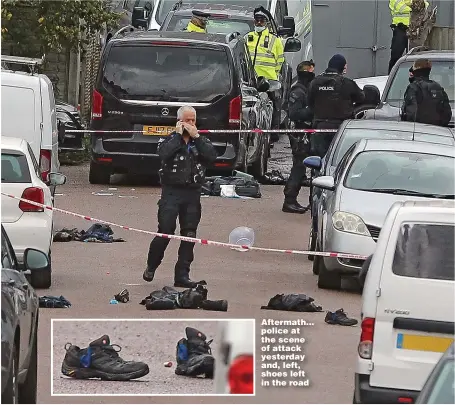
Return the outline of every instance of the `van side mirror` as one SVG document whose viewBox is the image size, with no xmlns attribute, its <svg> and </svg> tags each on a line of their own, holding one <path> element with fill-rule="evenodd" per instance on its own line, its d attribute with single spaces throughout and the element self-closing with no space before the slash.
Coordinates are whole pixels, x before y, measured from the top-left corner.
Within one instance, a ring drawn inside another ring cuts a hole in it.
<svg viewBox="0 0 455 405">
<path fill-rule="evenodd" d="M 260 92 L 266 92 L 268 91 L 270 87 L 270 83 L 269 82 L 265 77 L 261 76 L 260 75 L 257 79 L 257 90 Z"/>
<path fill-rule="evenodd" d="M 287 16 L 283 18 L 283 26 L 278 27 L 278 33 L 277 31 L 278 36 L 293 36 L 295 32 L 295 22 L 294 17 Z"/>
<path fill-rule="evenodd" d="M 136 28 L 140 28 L 147 29 L 147 13 L 145 8 L 143 7 L 134 7 L 132 14 L 132 21 L 131 25 Z"/>
<path fill-rule="evenodd" d="M 286 43 L 284 48 L 284 52 L 299 52 L 301 49 L 301 42 L 299 39 L 291 37 L 286 40 Z"/>
</svg>

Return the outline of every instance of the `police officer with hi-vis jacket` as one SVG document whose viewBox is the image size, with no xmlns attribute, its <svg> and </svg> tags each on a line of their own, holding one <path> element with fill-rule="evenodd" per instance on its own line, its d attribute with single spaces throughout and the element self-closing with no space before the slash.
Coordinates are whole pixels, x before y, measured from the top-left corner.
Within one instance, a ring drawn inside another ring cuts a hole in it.
<svg viewBox="0 0 455 405">
<path fill-rule="evenodd" d="M 192 17 L 185 30 L 185 31 L 190 32 L 208 33 L 207 32 L 207 25 L 208 19 L 211 15 L 200 11 L 195 10 L 193 11 L 192 12 Z"/>
<path fill-rule="evenodd" d="M 282 41 L 276 36 L 271 34 L 267 26 L 269 19 L 267 10 L 261 6 L 254 10 L 255 30 L 248 33 L 245 37 L 257 76 L 262 76 L 268 80 L 279 81 L 279 77 L 282 65 L 284 62 L 284 49 Z M 272 124 L 274 128 L 278 128 L 281 121 L 281 115 L 278 103 L 279 100 L 276 95 L 271 93 L 274 109 L 273 120 Z"/>
</svg>

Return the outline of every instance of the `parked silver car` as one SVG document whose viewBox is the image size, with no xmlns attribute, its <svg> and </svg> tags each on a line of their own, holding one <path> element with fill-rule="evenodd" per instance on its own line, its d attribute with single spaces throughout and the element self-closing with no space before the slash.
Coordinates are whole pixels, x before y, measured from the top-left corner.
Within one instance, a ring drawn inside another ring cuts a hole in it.
<svg viewBox="0 0 455 405">
<path fill-rule="evenodd" d="M 313 179 L 313 186 L 323 189 L 317 209 L 318 230 L 315 251 L 338 252 L 368 256 L 374 252 L 377 239 L 388 211 L 394 202 L 398 201 L 431 199 L 440 198 L 453 199 L 455 192 L 455 148 L 444 145 L 404 140 L 394 140 L 362 139 L 350 147 L 339 163 L 333 175 L 322 176 Z M 318 283 L 319 288 L 336 289 L 341 288 L 341 276 L 358 275 L 364 260 L 355 260 L 316 256 L 313 262 L 314 272 L 319 276 Z M 304 160 L 307 167 L 320 165 L 320 157 L 309 157 Z"/>
</svg>

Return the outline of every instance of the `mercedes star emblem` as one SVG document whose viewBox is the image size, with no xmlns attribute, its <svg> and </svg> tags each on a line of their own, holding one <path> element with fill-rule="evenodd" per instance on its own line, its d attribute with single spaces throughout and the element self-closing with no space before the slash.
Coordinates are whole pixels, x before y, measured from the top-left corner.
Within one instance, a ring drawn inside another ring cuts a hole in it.
<svg viewBox="0 0 455 405">
<path fill-rule="evenodd" d="M 167 116 L 169 113 L 169 109 L 167 108 L 163 108 L 161 111 L 162 115 Z"/>
</svg>

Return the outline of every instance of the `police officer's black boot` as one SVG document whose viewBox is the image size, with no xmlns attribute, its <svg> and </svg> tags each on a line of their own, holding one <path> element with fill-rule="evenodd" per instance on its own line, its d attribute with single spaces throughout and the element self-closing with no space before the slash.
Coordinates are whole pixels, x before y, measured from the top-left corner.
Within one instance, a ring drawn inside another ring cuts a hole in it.
<svg viewBox="0 0 455 405">
<path fill-rule="evenodd" d="M 190 288 L 194 288 L 198 285 L 207 285 L 206 280 L 196 281 L 198 282 L 193 281 L 189 278 L 190 266 L 194 259 L 194 255 L 193 251 L 194 247 L 194 243 L 190 242 L 182 241 L 179 248 L 178 255 L 178 260 L 175 267 L 174 286 L 177 287 Z"/>
<path fill-rule="evenodd" d="M 285 201 L 283 204 L 282 211 L 288 213 L 292 213 L 303 214 L 307 212 L 308 211 L 308 207 L 304 207 L 297 202 L 298 201 L 292 202 Z"/>
<path fill-rule="evenodd" d="M 186 327 L 186 338 L 181 338 L 177 344 L 176 356 L 177 366 L 174 374 L 195 377 L 201 375 L 205 375 L 206 378 L 213 378 L 215 360 L 211 353 L 210 345 L 212 341 L 207 342 L 206 336 L 198 330 L 190 327 Z"/>
</svg>

